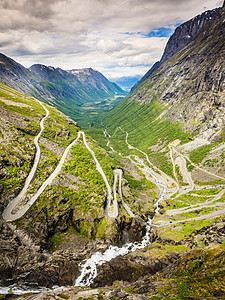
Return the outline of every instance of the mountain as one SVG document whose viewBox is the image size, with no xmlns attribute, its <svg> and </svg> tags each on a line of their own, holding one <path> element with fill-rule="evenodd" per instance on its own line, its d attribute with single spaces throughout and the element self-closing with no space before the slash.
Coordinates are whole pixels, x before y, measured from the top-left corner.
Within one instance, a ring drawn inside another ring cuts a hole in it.
<svg viewBox="0 0 225 300">
<path fill-rule="evenodd" d="M 125 237 L 139 239 L 141 238 L 143 228 L 122 211 L 116 219 L 110 218 L 105 215 L 104 205 L 106 200 L 106 188 L 103 178 L 99 172 L 99 165 L 103 169 L 111 186 L 113 181 L 113 170 L 117 165 L 117 161 L 113 158 L 89 136 L 82 137 L 77 124 L 54 107 L 44 104 L 33 98 L 18 92 L 7 86 L 0 84 L 0 224 L 1 231 L 0 240 L 0 295 L 2 291 L 2 285 L 7 286 L 12 281 L 19 283 L 21 278 L 24 283 L 36 282 L 39 286 L 68 285 L 73 285 L 79 273 L 79 263 L 90 256 L 91 251 L 107 249 L 109 243 L 121 244 Z M 23 216 L 18 216 L 16 221 L 10 222 L 3 213 L 8 204 L 15 200 L 26 185 L 28 179 L 30 182 L 20 204 L 15 210 L 20 211 L 22 207 L 27 208 Z M 132 202 L 133 211 L 136 205 L 137 216 L 143 214 L 137 209 L 138 205 L 131 192 L 128 181 L 124 180 L 127 195 L 129 199 L 127 203 Z M 47 183 L 47 181 L 57 169 L 67 150 L 68 151 L 61 169 L 58 169 L 57 174 Z M 47 185 L 42 191 L 36 202 L 31 205 L 30 201 L 45 184 Z M 39 161 L 37 158 L 38 152 L 34 139 L 38 142 L 40 153 Z M 28 176 L 33 169 L 36 160 L 37 166 L 33 176 Z M 98 170 L 92 153 L 94 153 L 98 163 Z M 150 188 L 155 188 L 151 183 Z M 43 126 L 43 132 L 41 128 L 41 122 Z"/>
<path fill-rule="evenodd" d="M 225 53 L 224 32 L 225 34 L 224 11 L 224 6 L 208 23 L 191 43 L 166 61 L 121 104 L 103 117 L 101 121 L 105 126 L 110 135 L 119 127 L 129 134 L 129 142 L 149 154 L 156 165 L 166 173 L 173 174 L 173 169 L 167 147 L 172 142 L 177 139 L 184 143 L 190 140 L 197 138 L 203 139 L 204 143 L 212 143 L 210 147 L 206 145 L 203 147 L 205 155 L 215 143 L 222 143 L 225 137 L 225 130 L 224 126 L 225 120 L 225 69 L 224 65 Z M 112 148 L 120 142 L 117 139 L 123 140 L 124 136 L 122 134 L 115 138 L 115 144 L 111 144 Z M 163 151 L 157 151 L 162 143 Z M 220 167 L 223 174 L 223 167 Z M 98 135 L 93 135 L 96 139 Z"/>
<path fill-rule="evenodd" d="M 223 62 L 225 58 L 225 52 L 224 35 L 225 31 L 224 14 L 224 8 L 218 12 L 214 18 L 210 20 L 195 39 L 191 43 L 169 59 L 156 70 L 139 88 L 134 91 L 129 100 L 141 103 L 149 103 L 155 99 L 159 103 L 167 105 L 164 116 L 168 121 L 179 123 L 182 130 L 188 132 L 193 136 L 203 137 L 211 141 L 221 140 L 224 135 L 224 127 L 223 129 L 225 102 L 224 94 L 225 82 L 225 68 Z"/>
<path fill-rule="evenodd" d="M 120 86 L 123 90 L 130 91 L 131 87 L 139 80 L 141 79 L 141 75 L 138 75 L 134 76 L 127 76 L 110 78 L 110 81 L 114 82 Z"/>
<path fill-rule="evenodd" d="M 219 12 L 220 8 L 215 8 L 217 9 L 209 10 L 201 14 L 182 24 L 176 28 L 174 33 L 169 39 L 163 54 L 161 60 L 155 63 L 149 71 L 131 88 L 131 92 L 135 90 L 138 86 L 148 78 L 149 78 L 151 74 L 161 66 L 164 62 L 170 58 L 175 54 L 192 42 L 199 33 L 204 26 Z"/>
<path fill-rule="evenodd" d="M 65 97 L 64 93 L 67 93 L 67 97 L 72 98 L 78 98 L 82 104 L 89 102 L 94 102 L 94 101 L 108 97 L 112 97 L 118 94 L 124 94 L 124 92 L 121 88 L 107 80 L 101 73 L 91 68 L 80 69 L 78 70 L 65 71 L 59 68 L 49 67 L 39 64 L 35 64 L 29 68 L 32 72 L 39 76 L 43 81 L 47 81 L 57 86 L 59 90 L 63 91 L 60 97 Z M 57 90 L 55 97 L 56 98 L 58 97 Z M 51 92 L 54 93 L 54 90 Z"/>
<path fill-rule="evenodd" d="M 66 71 L 61 69 L 37 64 L 32 66 L 28 69 L 24 67 L 10 58 L 0 53 L 0 81 L 9 86 L 27 94 L 28 95 L 33 96 L 47 103 L 54 105 L 59 109 L 77 121 L 84 122 L 95 115 L 97 115 L 103 111 L 116 106 L 123 99 L 119 96 L 125 97 L 126 93 L 120 87 L 106 79 L 101 73 L 90 68 L 86 69 Z"/>
<path fill-rule="evenodd" d="M 225 6 L 205 25 L 192 42 L 161 64 L 124 102 L 104 116 L 94 128 L 89 128 L 89 133 L 114 155 L 120 158 L 121 165 L 129 165 L 130 170 L 134 170 L 134 165 L 157 185 L 161 193 L 160 211 L 152 219 L 152 234 L 156 239 L 143 251 L 131 253 L 120 259 L 119 257 L 102 266 L 94 283 L 94 287 L 110 286 L 111 296 L 120 299 L 126 298 L 133 299 L 161 298 L 170 299 L 191 299 L 212 297 L 215 299 L 224 298 L 225 292 L 223 284 L 225 277 L 224 267 L 218 265 L 217 257 L 223 257 L 220 262 L 224 261 L 225 215 L 225 162 L 224 158 L 225 148 L 225 45 L 224 41 L 225 31 Z M 148 198 L 139 193 L 140 204 L 146 205 Z M 117 279 L 120 283 L 120 288 L 114 286 Z M 107 299 L 104 294 L 108 292 L 103 288 L 103 299 Z M 179 251 L 177 247 L 181 247 L 185 252 Z M 153 270 L 158 267 L 159 273 Z"/>
<path fill-rule="evenodd" d="M 8 294 L 2 298 L 16 298 L 10 294 L 24 292 L 18 299 L 133 299 L 225 299 L 225 252 L 225 106 L 225 69 L 224 65 L 225 51 L 224 39 L 225 25 L 225 6 L 214 16 L 191 43 L 167 60 L 121 104 L 103 116 L 93 125 L 81 132 L 76 123 L 53 107 L 26 96 L 0 83 L 0 210 L 2 214 L 0 220 L 0 293 Z M 40 72 L 43 79 L 49 78 L 53 82 L 63 79 L 64 72 L 38 67 L 35 72 Z M 11 214 L 19 218 L 10 222 L 7 203 L 14 202 L 20 194 L 21 198 L 20 205 L 12 209 Z M 63 286 L 63 289 L 46 290 L 55 286 Z M 44 292 L 38 295 L 33 293 L 36 288 Z M 111 194 L 112 205 L 108 211 L 108 204 Z M 73 286 L 76 281 L 81 282 L 81 286 Z M 25 208 L 24 215 L 18 214 Z M 28 176 L 35 169 L 33 176 Z M 40 148 L 38 152 L 37 141 Z"/>
</svg>

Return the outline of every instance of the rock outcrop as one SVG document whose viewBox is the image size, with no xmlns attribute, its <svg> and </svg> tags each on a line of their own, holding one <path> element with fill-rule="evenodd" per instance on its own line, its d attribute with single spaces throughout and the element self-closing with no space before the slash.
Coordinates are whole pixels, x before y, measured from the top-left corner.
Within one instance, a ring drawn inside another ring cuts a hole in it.
<svg viewBox="0 0 225 300">
<path fill-rule="evenodd" d="M 181 128 L 192 135 L 204 138 L 210 141 L 217 141 L 224 137 L 224 132 L 225 94 L 224 95 L 225 85 L 225 71 L 224 67 L 225 51 L 224 37 L 225 29 L 225 25 L 224 21 L 225 15 L 225 9 L 224 7 L 218 11 L 215 17 L 208 21 L 197 37 L 187 46 L 164 63 L 137 89 L 130 95 L 130 101 L 137 101 L 141 103 L 149 103 L 154 99 L 159 102 L 169 105 L 164 113 L 164 118 L 175 123 L 179 123 Z"/>
<path fill-rule="evenodd" d="M 149 71 L 132 87 L 131 92 L 132 92 L 142 83 L 152 75 L 154 71 L 155 71 L 166 61 L 193 41 L 202 29 L 211 19 L 215 17 L 218 12 L 219 12 L 220 8 L 215 8 L 217 9 L 209 10 L 201 14 L 182 24 L 178 27 L 176 29 L 172 36 L 169 39 L 163 54 L 161 60 L 155 63 Z"/>
</svg>

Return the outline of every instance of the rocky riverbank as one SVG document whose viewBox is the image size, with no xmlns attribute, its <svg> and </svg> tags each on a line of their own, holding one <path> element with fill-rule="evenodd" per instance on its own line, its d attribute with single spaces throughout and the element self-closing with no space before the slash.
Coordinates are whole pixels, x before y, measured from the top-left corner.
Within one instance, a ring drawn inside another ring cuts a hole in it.
<svg viewBox="0 0 225 300">
<path fill-rule="evenodd" d="M 206 226 L 199 230 L 193 231 L 190 236 L 179 242 L 171 240 L 164 240 L 159 236 L 155 230 L 151 232 L 151 243 L 145 249 L 136 251 L 123 256 L 118 257 L 103 265 L 98 270 L 98 275 L 95 280 L 92 288 L 69 287 L 56 291 L 41 293 L 37 295 L 26 295 L 27 299 L 113 299 L 145 299 L 156 294 L 163 298 L 173 295 L 178 296 L 188 296 L 192 297 L 200 295 L 212 295 L 214 300 L 225 296 L 224 276 L 225 274 L 224 266 L 225 258 L 225 219 L 221 219 L 211 225 Z M 20 246 L 20 251 L 17 252 L 17 269 L 14 265 L 12 271 L 14 278 L 17 278 L 17 283 L 21 285 L 25 281 L 35 282 L 39 285 L 50 286 L 54 283 L 61 285 L 71 285 L 79 274 L 79 263 L 86 257 L 97 250 L 103 252 L 108 246 L 101 242 L 91 242 L 83 243 L 79 237 L 77 243 L 77 249 L 65 251 L 59 250 L 51 254 L 46 252 L 35 251 L 34 248 L 30 249 Z M 13 254 L 14 248 L 8 250 L 8 262 L 13 262 L 9 258 Z M 24 272 L 23 275 L 19 275 L 19 263 Z M 203 248 L 199 246 L 199 241 L 204 241 L 205 245 Z M 16 296 L 20 299 L 24 299 L 24 297 Z"/>
<path fill-rule="evenodd" d="M 58 247 L 56 251 L 48 250 L 41 247 L 37 240 L 33 239 L 26 232 L 11 225 L 1 222 L 1 226 L 0 249 L 0 274 L 2 285 L 7 285 L 10 283 L 15 283 L 19 285 L 26 283 L 33 283 L 40 286 L 51 287 L 55 285 L 73 285 L 79 274 L 79 265 L 83 260 L 88 258 L 94 253 L 98 251 L 102 252 L 106 250 L 113 241 L 109 240 L 89 240 L 73 234 L 64 235 L 64 239 Z M 142 227 L 133 220 L 121 218 L 117 222 L 117 235 L 114 244 L 122 245 L 124 241 L 129 242 L 136 240 L 140 240 L 145 232 L 144 227 Z"/>
</svg>

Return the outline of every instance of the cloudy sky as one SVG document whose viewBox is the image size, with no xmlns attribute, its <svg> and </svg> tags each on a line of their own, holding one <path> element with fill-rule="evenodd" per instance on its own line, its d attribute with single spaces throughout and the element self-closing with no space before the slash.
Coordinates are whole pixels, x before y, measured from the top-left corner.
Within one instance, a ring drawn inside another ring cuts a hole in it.
<svg viewBox="0 0 225 300">
<path fill-rule="evenodd" d="M 148 70 L 155 61 L 159 60 L 169 36 L 173 33 L 174 29 L 181 23 L 208 9 L 222 6 L 222 0 L 95 0 L 0 0 L 0 52 L 13 58 L 25 66 L 28 67 L 35 63 L 40 63 L 66 69 L 89 67 L 95 68 L 108 77 L 142 75 Z"/>
</svg>

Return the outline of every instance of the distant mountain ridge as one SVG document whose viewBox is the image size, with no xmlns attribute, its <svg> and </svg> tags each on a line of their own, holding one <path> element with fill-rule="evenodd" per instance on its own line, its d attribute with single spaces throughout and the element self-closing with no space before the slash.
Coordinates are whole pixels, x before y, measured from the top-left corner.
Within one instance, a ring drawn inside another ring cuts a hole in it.
<svg viewBox="0 0 225 300">
<path fill-rule="evenodd" d="M 130 90 L 136 82 L 140 80 L 142 76 L 140 75 L 136 75 L 132 76 L 128 76 L 116 77 L 112 77 L 111 76 L 110 81 L 114 82 L 118 85 L 123 89 L 127 91 L 131 91 Z"/>
<path fill-rule="evenodd" d="M 97 109 L 95 103 L 99 102 L 104 106 L 109 99 L 111 105 L 105 106 L 110 109 L 116 105 L 118 96 L 125 96 L 126 92 L 122 90 L 119 86 L 111 82 L 101 73 L 91 68 L 77 69 L 67 71 L 60 68 L 56 68 L 39 64 L 32 65 L 29 69 L 24 67 L 12 59 L 0 53 L 0 82 L 28 95 L 32 96 L 57 107 L 61 111 L 79 121 L 79 119 L 84 119 L 86 115 L 90 115 L 91 111 L 83 111 L 88 107 L 102 111 L 98 103 Z M 110 101 L 115 97 L 115 101 Z"/>
<path fill-rule="evenodd" d="M 149 71 L 131 88 L 131 93 L 142 83 L 156 70 L 166 61 L 186 46 L 195 39 L 195 38 L 206 24 L 219 12 L 221 8 L 217 8 L 215 9 L 206 11 L 203 13 L 193 18 L 177 27 L 175 31 L 168 41 L 163 54 L 161 60 L 155 63 Z"/>
</svg>

